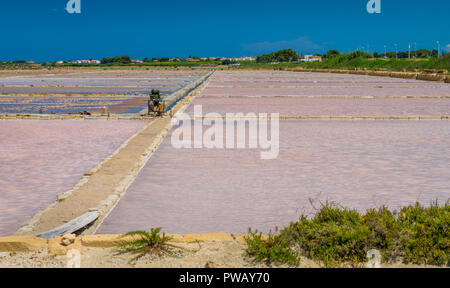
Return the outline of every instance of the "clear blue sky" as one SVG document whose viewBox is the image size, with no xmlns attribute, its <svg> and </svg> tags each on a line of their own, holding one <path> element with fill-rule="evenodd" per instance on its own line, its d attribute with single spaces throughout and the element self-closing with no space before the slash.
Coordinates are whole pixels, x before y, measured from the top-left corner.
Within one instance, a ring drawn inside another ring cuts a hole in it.
<svg viewBox="0 0 450 288">
<path fill-rule="evenodd" d="M 128 55 L 135 59 L 147 57 L 177 56 L 186 57 L 190 55 L 234 57 L 248 55 L 256 55 L 283 48 L 291 48 L 304 53 L 321 53 L 333 48 L 345 52 L 369 45 L 370 52 L 383 52 L 385 44 L 392 52 L 396 42 L 400 50 L 407 50 L 409 42 L 417 42 L 418 48 L 437 49 L 436 40 L 440 41 L 443 50 L 450 45 L 450 0 L 381 0 L 382 14 L 368 14 L 366 8 L 367 0 L 175 0 L 81 0 L 82 14 L 70 14 L 65 11 L 67 0 L 26 0 L 22 1 L 4 0 L 0 3 L 0 61 L 21 60 L 48 61 L 86 59 L 96 59 L 119 55 Z"/>
</svg>

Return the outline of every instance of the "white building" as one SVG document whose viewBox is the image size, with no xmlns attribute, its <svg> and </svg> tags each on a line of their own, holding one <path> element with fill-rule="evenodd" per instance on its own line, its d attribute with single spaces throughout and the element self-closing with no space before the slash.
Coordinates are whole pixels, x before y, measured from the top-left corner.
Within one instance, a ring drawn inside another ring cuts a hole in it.
<svg viewBox="0 0 450 288">
<path fill-rule="evenodd" d="M 256 61 L 256 57 L 250 56 L 242 56 L 244 57 L 234 58 L 229 58 L 229 60 L 234 61 Z"/>
<path fill-rule="evenodd" d="M 305 55 L 303 59 L 300 59 L 300 62 L 322 62 L 322 56 L 309 55 Z"/>
<path fill-rule="evenodd" d="M 73 63 L 80 64 L 99 64 L 102 62 L 98 60 L 77 60 Z"/>
</svg>

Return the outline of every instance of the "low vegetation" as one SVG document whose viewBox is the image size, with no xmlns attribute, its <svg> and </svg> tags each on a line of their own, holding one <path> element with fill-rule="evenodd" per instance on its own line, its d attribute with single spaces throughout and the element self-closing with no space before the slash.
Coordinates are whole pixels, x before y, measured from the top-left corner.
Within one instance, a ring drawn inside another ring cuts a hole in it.
<svg viewBox="0 0 450 288">
<path fill-rule="evenodd" d="M 300 60 L 298 55 L 294 50 L 290 49 L 285 49 L 283 50 L 279 50 L 279 51 L 263 55 L 256 58 L 256 62 L 261 63 L 282 62 L 292 62 Z"/>
<path fill-rule="evenodd" d="M 363 52 L 352 52 L 354 53 L 335 55 L 327 58 L 322 62 L 309 62 L 301 64 L 306 68 L 333 69 L 349 69 L 360 68 L 375 69 L 384 68 L 393 71 L 403 71 L 401 70 L 411 71 L 429 69 L 450 69 L 450 53 L 440 57 L 417 59 L 412 59 L 404 58 L 400 59 L 394 58 L 373 58 L 374 55 Z"/>
<path fill-rule="evenodd" d="M 298 259 L 297 254 L 293 251 L 292 246 L 292 242 L 288 242 L 280 233 L 275 235 L 271 233 L 267 236 L 263 235 L 257 231 L 253 232 L 250 228 L 248 236 L 245 239 L 247 243 L 247 253 L 252 256 L 258 261 L 264 261 L 272 263 L 276 265 L 285 263 L 292 264 L 298 264 Z"/>
<path fill-rule="evenodd" d="M 223 69 L 227 67 L 238 69 L 275 69 L 294 68 L 317 69 L 363 69 L 374 70 L 379 69 L 391 71 L 423 71 L 427 69 L 450 70 L 450 52 L 439 57 L 436 50 L 430 51 L 423 49 L 410 52 L 387 52 L 382 54 L 376 53 L 372 54 L 360 51 L 348 53 L 341 53 L 336 50 L 329 50 L 324 55 L 316 54 L 316 56 L 321 56 L 324 61 L 310 62 L 299 62 L 303 57 L 303 55 L 298 55 L 293 49 L 284 49 L 276 52 L 266 54 L 257 57 L 255 61 L 235 61 L 230 59 L 212 58 L 201 58 L 197 56 L 191 56 L 187 59 L 163 57 L 153 58 L 144 58 L 142 62 L 137 62 L 133 60 L 128 56 L 118 56 L 109 58 L 105 58 L 99 63 L 77 63 L 70 61 L 59 63 L 52 62 L 46 63 L 30 63 L 23 60 L 18 60 L 5 63 L 0 63 L 0 69 L 52 69 L 58 67 L 92 67 L 105 68 L 109 67 L 134 68 L 139 68 L 150 69 L 150 67 L 177 68 L 210 68 Z"/>
<path fill-rule="evenodd" d="M 123 238 L 130 238 L 133 240 L 126 240 L 122 242 L 119 246 L 119 254 L 127 253 L 136 254 L 138 255 L 132 259 L 133 262 L 144 256 L 148 254 L 163 255 L 174 256 L 173 248 L 180 248 L 176 246 L 168 243 L 171 239 L 171 237 L 166 236 L 165 233 L 161 234 L 161 228 L 151 228 L 150 232 L 144 231 L 134 231 L 126 233 L 121 236 Z"/>
<path fill-rule="evenodd" d="M 108 58 L 102 58 L 104 59 L 100 62 L 103 64 L 130 64 L 131 62 L 131 58 L 128 56 L 118 56 L 114 57 Z"/>
<path fill-rule="evenodd" d="M 337 54 L 336 51 L 328 51 L 322 62 L 282 62 L 278 63 L 273 61 L 270 63 L 267 61 L 254 62 L 256 61 L 240 61 L 240 68 L 261 69 L 261 68 L 268 69 L 300 68 L 311 69 L 362 69 L 366 68 L 370 70 L 383 69 L 390 71 L 410 71 L 408 72 L 422 71 L 425 69 L 437 69 L 450 70 L 450 52 L 438 58 L 436 57 L 411 59 L 405 58 L 376 58 L 371 54 L 359 51 L 350 53 L 341 54 Z"/>
<path fill-rule="evenodd" d="M 319 211 L 311 219 L 303 216 L 296 222 L 292 223 L 277 234 L 265 238 L 256 233 L 250 233 L 246 239 L 248 246 L 248 254 L 259 261 L 266 261 L 292 264 L 299 260 L 301 255 L 308 257 L 327 267 L 348 266 L 360 266 L 367 261 L 367 252 L 372 249 L 379 250 L 385 263 L 400 261 L 407 263 L 449 266 L 450 252 L 450 238 L 449 234 L 450 214 L 450 206 L 448 202 L 441 206 L 434 202 L 428 207 L 424 207 L 419 204 L 402 208 L 399 212 L 393 212 L 384 206 L 378 209 L 371 209 L 362 214 L 357 211 L 335 206 L 328 203 L 323 204 Z"/>
</svg>

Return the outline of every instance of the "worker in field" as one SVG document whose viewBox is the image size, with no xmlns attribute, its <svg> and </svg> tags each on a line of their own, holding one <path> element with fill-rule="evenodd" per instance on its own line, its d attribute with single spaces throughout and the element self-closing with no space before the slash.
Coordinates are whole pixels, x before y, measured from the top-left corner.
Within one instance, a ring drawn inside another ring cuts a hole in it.
<svg viewBox="0 0 450 288">
<path fill-rule="evenodd" d="M 156 113 L 158 116 L 162 114 L 163 110 L 164 110 L 162 96 L 161 98 L 160 91 L 157 89 L 152 89 L 150 96 L 149 107 L 149 113 L 152 112 L 156 112 Z"/>
<path fill-rule="evenodd" d="M 150 100 L 153 105 L 153 106 L 157 107 L 161 104 L 162 100 L 160 93 L 161 92 L 157 89 L 152 89 L 150 97 Z"/>
</svg>

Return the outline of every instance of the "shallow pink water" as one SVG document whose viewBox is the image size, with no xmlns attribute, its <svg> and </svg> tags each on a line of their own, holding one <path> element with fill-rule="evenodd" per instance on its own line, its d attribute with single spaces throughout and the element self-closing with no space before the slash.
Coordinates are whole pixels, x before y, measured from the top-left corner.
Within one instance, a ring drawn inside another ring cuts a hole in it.
<svg viewBox="0 0 450 288">
<path fill-rule="evenodd" d="M 99 233 L 121 233 L 133 230 L 154 227 L 163 227 L 164 231 L 174 233 L 194 233 L 213 232 L 246 233 L 249 226 L 264 232 L 296 220 L 303 213 L 308 214 L 313 211 L 309 199 L 313 198 L 317 206 L 319 201 L 331 200 L 346 206 L 362 210 L 385 204 L 393 208 L 413 203 L 418 200 L 427 205 L 433 200 L 446 201 L 450 196 L 450 124 L 446 121 L 289 121 L 280 121 L 280 154 L 276 160 L 260 160 L 260 151 L 248 149 L 173 149 L 169 136 L 143 169 L 120 202 L 101 227 Z"/>
<path fill-rule="evenodd" d="M 330 98 L 305 98 L 271 97 L 250 98 L 244 97 L 240 98 L 206 97 L 199 97 L 192 102 L 186 112 L 193 115 L 195 105 L 201 105 L 203 114 L 214 112 L 223 115 L 227 113 L 279 113 L 280 115 L 303 116 L 319 116 L 323 115 L 338 116 L 446 116 L 450 115 L 450 99 L 446 98 L 437 99 L 433 98 L 426 99 L 424 98 L 415 99 L 375 98 L 371 99 L 355 98 L 346 98 L 342 99 Z"/>
<path fill-rule="evenodd" d="M 326 73 L 315 73 L 280 71 L 216 71 L 203 91 L 201 96 L 291 96 L 312 97 L 323 96 L 350 97 L 403 97 L 407 96 L 424 97 L 436 96 L 445 97 L 450 97 L 450 84 L 443 83 L 405 79 L 359 75 L 336 74 Z"/>
<path fill-rule="evenodd" d="M 229 82 L 215 81 L 209 83 L 208 87 L 213 88 L 227 88 L 236 86 L 249 88 L 271 88 L 290 87 L 294 88 L 313 87 L 339 87 L 352 88 L 356 87 L 379 88 L 395 87 L 416 88 L 426 87 L 429 88 L 444 88 L 449 84 L 429 81 L 425 83 L 417 81 L 417 83 L 411 82 L 386 82 L 382 80 L 378 81 L 360 81 L 352 80 L 328 81 L 326 82 L 322 80 L 286 81 L 281 82 L 271 81 L 260 81 L 256 82 L 250 81 L 241 81 L 238 80 Z"/>
<path fill-rule="evenodd" d="M 303 82 L 312 82 L 316 81 L 318 83 L 322 82 L 349 83 L 353 82 L 358 83 L 377 83 L 381 82 L 386 83 L 406 83 L 425 84 L 430 83 L 429 81 L 425 81 L 409 79 L 384 77 L 378 76 L 372 76 L 348 74 L 325 73 L 303 72 L 281 71 L 272 70 L 272 71 L 267 70 L 263 71 L 247 71 L 244 70 L 240 71 L 216 71 L 211 79 L 211 84 L 231 82 L 296 82 L 294 81 Z M 430 82 L 438 86 L 439 84 L 435 82 Z"/>
<path fill-rule="evenodd" d="M 144 127 L 149 122 L 145 121 L 71 120 L 0 120 L 0 236 L 10 235 L 18 229 L 23 222 L 56 200 L 56 195 L 65 192 L 77 183 L 84 173 L 93 168 L 105 158 L 112 153 L 128 138 Z"/>
<path fill-rule="evenodd" d="M 311 96 L 316 97 L 320 96 L 349 97 L 422 97 L 450 97 L 450 86 L 447 88 L 412 88 L 408 87 L 402 88 L 390 88 L 392 87 L 375 88 L 353 87 L 354 88 L 344 87 L 311 87 L 293 88 L 289 87 L 273 88 L 252 88 L 244 87 L 222 88 L 212 88 L 208 87 L 202 92 L 202 96 L 270 96 L 289 96 L 293 97 L 298 96 L 308 97 Z"/>
</svg>

